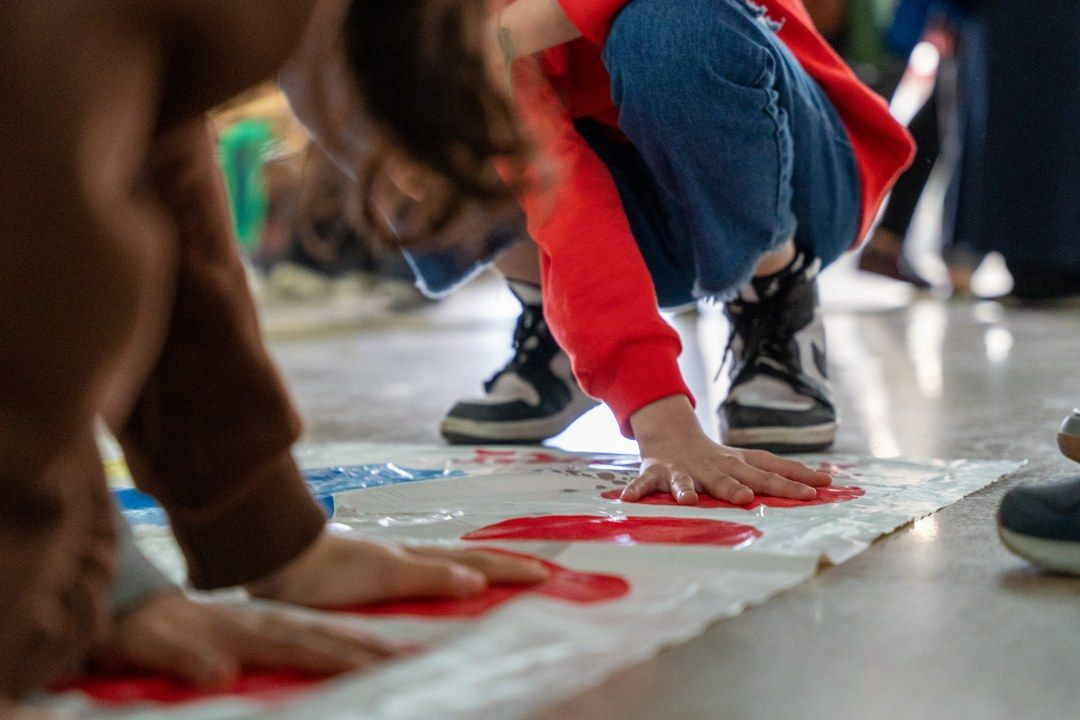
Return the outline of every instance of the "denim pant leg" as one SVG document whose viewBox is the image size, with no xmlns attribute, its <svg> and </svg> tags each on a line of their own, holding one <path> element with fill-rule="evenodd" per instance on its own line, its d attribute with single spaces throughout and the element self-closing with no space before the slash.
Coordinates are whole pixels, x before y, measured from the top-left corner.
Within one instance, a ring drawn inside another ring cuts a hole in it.
<svg viewBox="0 0 1080 720">
<path fill-rule="evenodd" d="M 695 284 L 696 272 L 689 233 L 682 212 L 658 185 L 652 173 L 635 147 L 624 139 L 616 138 L 613 130 L 591 119 L 580 119 L 575 122 L 576 129 L 605 164 L 618 190 L 625 214 L 642 257 L 649 270 L 660 307 L 668 310 L 694 302 L 693 288 Z"/>
<path fill-rule="evenodd" d="M 678 204 L 687 223 L 697 272 L 696 295 L 726 297 L 748 278 L 761 256 L 794 235 L 798 246 L 828 264 L 854 243 L 859 221 L 860 194 L 858 172 L 843 124 L 819 86 L 805 73 L 758 10 L 742 0 L 631 0 L 616 18 L 602 54 L 612 80 L 612 96 L 620 111 L 620 124 L 667 193 Z"/>
</svg>

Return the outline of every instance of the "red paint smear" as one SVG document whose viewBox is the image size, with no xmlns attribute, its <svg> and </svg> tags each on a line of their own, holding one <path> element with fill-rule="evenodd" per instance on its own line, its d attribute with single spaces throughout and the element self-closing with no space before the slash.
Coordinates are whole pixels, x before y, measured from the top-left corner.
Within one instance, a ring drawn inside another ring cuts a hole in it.
<svg viewBox="0 0 1080 720">
<path fill-rule="evenodd" d="M 367 615 L 409 615 L 442 618 L 459 617 L 463 618 L 479 616 L 520 595 L 534 594 L 580 604 L 608 601 L 624 596 L 629 592 L 629 584 L 619 576 L 576 572 L 535 556 L 494 549 L 487 551 L 541 562 L 551 573 L 547 580 L 536 585 L 518 584 L 493 585 L 475 597 L 460 599 L 422 599 L 394 601 L 342 609 L 338 611 Z"/>
<path fill-rule="evenodd" d="M 78 691 L 84 693 L 101 705 L 112 706 L 152 703 L 175 705 L 226 697 L 242 697 L 267 702 L 281 700 L 319 684 L 327 678 L 288 671 L 245 671 L 234 683 L 222 689 L 209 691 L 197 690 L 167 679 L 144 675 L 82 676 L 53 687 L 54 692 Z"/>
<path fill-rule="evenodd" d="M 461 537 L 465 540 L 538 540 L 606 542 L 624 544 L 636 544 L 640 543 L 738 546 L 756 539 L 763 534 L 752 526 L 721 521 L 686 518 L 648 517 L 637 516 L 616 518 L 588 515 L 542 516 L 511 519 L 470 532 Z"/>
<path fill-rule="evenodd" d="M 823 462 L 818 466 L 818 471 L 831 474 L 840 473 L 860 467 L 858 463 L 833 463 Z M 858 475 L 858 473 L 850 473 L 854 475 Z"/>
<path fill-rule="evenodd" d="M 515 450 L 494 450 L 482 448 L 476 448 L 472 462 L 479 464 L 514 465 L 521 464 L 531 465 L 536 464 L 572 464 L 586 461 L 587 458 L 580 456 L 559 456 L 544 452 L 523 452 Z"/>
<path fill-rule="evenodd" d="M 490 456 L 513 456 L 517 454 L 517 450 L 501 450 L 482 448 L 476 448 L 475 453 L 477 457 Z"/>
<path fill-rule="evenodd" d="M 817 499 L 806 501 L 766 496 L 756 496 L 750 504 L 738 505 L 700 493 L 697 505 L 684 507 L 737 509 L 752 510 L 760 506 L 779 508 L 791 508 L 845 502 L 853 500 L 864 495 L 864 489 L 857 487 L 826 487 L 817 489 Z M 653 493 L 635 502 L 642 504 L 673 506 L 679 505 L 670 493 Z M 602 493 L 604 499 L 619 500 L 623 489 L 616 489 Z"/>
</svg>

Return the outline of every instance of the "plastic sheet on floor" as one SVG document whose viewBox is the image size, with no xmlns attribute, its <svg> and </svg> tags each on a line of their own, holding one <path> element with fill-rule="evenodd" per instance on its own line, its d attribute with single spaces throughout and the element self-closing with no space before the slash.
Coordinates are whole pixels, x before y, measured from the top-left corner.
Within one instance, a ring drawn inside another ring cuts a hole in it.
<svg viewBox="0 0 1080 720">
<path fill-rule="evenodd" d="M 410 544 L 491 547 L 535 555 L 564 570 L 556 589 L 509 593 L 462 612 L 430 612 L 407 603 L 335 618 L 386 636 L 424 645 L 425 653 L 365 674 L 340 678 L 290 693 L 210 698 L 188 704 L 103 706 L 74 691 L 50 700 L 90 718 L 272 718 L 276 720 L 404 720 L 412 718 L 522 718 L 597 684 L 616 670 L 700 634 L 710 623 L 732 616 L 812 577 L 822 563 L 842 563 L 866 549 L 877 537 L 953 503 L 1020 467 L 1014 461 L 917 461 L 832 456 L 803 458 L 832 468 L 837 489 L 812 504 L 761 502 L 749 508 L 678 506 L 666 503 L 620 503 L 616 494 L 635 475 L 636 459 L 628 456 L 576 454 L 537 448 L 453 448 L 429 446 L 343 444 L 301 448 L 297 453 L 315 495 L 323 497 L 337 531 Z M 183 564 L 166 527 L 145 498 L 125 496 L 141 546 L 168 572 L 182 578 Z"/>
</svg>

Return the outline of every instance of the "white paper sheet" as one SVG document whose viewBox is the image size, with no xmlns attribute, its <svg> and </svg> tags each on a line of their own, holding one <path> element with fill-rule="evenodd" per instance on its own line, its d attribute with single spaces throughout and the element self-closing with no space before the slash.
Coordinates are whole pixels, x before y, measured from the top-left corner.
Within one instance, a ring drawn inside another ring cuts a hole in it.
<svg viewBox="0 0 1080 720">
<path fill-rule="evenodd" d="M 338 616 L 340 620 L 392 637 L 426 644 L 429 652 L 367 674 L 336 680 L 285 704 L 270 706 L 249 700 L 208 701 L 182 707 L 103 710 L 74 693 L 55 700 L 89 718 L 231 718 L 404 720 L 414 718 L 519 719 L 596 684 L 616 670 L 701 633 L 711 623 L 738 613 L 812 577 L 821 562 L 842 563 L 866 549 L 877 537 L 946 506 L 1017 469 L 1020 463 L 1007 461 L 909 461 L 843 457 L 803 458 L 814 464 L 825 461 L 843 467 L 834 484 L 858 486 L 865 494 L 847 502 L 791 508 L 727 509 L 628 504 L 600 497 L 634 477 L 635 457 L 573 454 L 544 449 L 489 449 L 345 444 L 300 449 L 296 454 L 305 468 L 329 468 L 311 475 L 314 494 L 332 496 L 334 525 L 341 531 L 405 543 L 497 546 L 538 555 L 574 570 L 622 576 L 632 587 L 626 596 L 602 603 L 580 604 L 525 594 L 477 619 L 434 620 L 427 618 Z M 753 526 L 762 536 L 737 548 L 690 545 L 520 541 L 472 543 L 461 540 L 462 534 L 512 518 L 545 515 L 711 519 Z M 146 508 L 131 513 L 141 545 L 169 572 L 182 576 L 182 561 L 167 531 Z"/>
</svg>

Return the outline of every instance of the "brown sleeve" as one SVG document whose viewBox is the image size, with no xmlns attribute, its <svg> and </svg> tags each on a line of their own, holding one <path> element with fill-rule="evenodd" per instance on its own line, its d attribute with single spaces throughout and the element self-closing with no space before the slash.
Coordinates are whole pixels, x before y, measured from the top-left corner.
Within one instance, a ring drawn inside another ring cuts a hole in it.
<svg viewBox="0 0 1080 720">
<path fill-rule="evenodd" d="M 344 0 L 259 0 L 255 2 L 223 2 L 219 0 L 130 0 L 144 8 L 143 20 L 168 37 L 170 55 L 161 97 L 163 120 L 195 117 L 259 83 L 272 80 L 297 45 L 317 10 L 320 17 L 325 15 L 322 5 L 340 3 Z"/>
<path fill-rule="evenodd" d="M 163 503 L 187 560 L 192 583 L 201 589 L 248 583 L 280 568 L 313 543 L 325 524 L 324 513 L 308 492 L 289 450 L 300 431 L 300 422 L 274 365 L 263 344 L 245 273 L 231 233 L 225 196 L 206 125 L 197 122 L 172 132 L 156 149 L 154 182 L 180 233 L 176 291 L 167 337 L 156 365 L 141 392 L 121 436 L 137 484 Z"/>
</svg>

